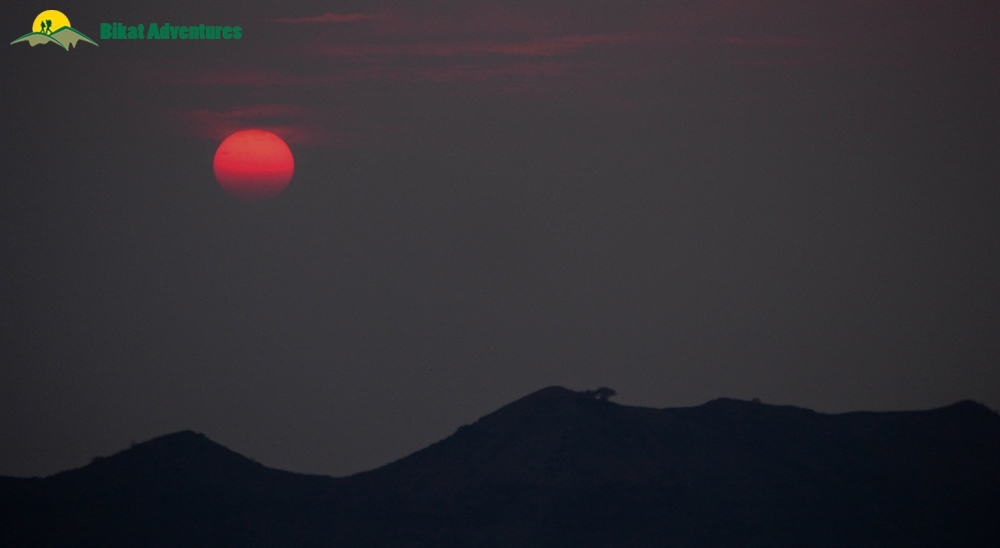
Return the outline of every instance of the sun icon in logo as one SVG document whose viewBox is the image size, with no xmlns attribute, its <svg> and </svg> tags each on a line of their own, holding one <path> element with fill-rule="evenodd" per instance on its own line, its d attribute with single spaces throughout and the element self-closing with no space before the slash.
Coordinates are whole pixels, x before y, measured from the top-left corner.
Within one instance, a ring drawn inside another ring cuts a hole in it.
<svg viewBox="0 0 1000 548">
<path fill-rule="evenodd" d="M 36 17 L 32 26 L 32 32 L 51 35 L 55 32 L 60 30 L 64 27 L 71 28 L 70 22 L 67 16 L 61 12 L 56 10 L 45 10 Z"/>
<path fill-rule="evenodd" d="M 32 25 L 32 32 L 14 40 L 11 44 L 26 41 L 33 47 L 39 44 L 55 43 L 68 51 L 71 46 L 75 46 L 81 40 L 96 46 L 96 43 L 82 33 L 72 28 L 68 16 L 57 10 L 45 10 L 36 17 Z"/>
</svg>

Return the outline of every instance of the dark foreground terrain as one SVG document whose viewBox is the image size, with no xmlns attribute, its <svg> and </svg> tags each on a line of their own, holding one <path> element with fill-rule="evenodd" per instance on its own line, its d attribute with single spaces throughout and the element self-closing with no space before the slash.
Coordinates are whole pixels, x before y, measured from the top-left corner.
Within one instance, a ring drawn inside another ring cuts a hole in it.
<svg viewBox="0 0 1000 548">
<path fill-rule="evenodd" d="M 623 406 L 586 394 L 552 386 L 507 405 L 428 448 L 379 469 L 341 479 L 271 470 L 190 431 L 166 435 L 78 469 L 39 479 L 0 477 L 0 542 L 4 546 L 905 546 L 1000 546 L 1000 416 L 981 405 L 967 401 L 931 411 L 826 415 L 804 409 L 722 399 L 692 408 L 656 409 Z"/>
</svg>

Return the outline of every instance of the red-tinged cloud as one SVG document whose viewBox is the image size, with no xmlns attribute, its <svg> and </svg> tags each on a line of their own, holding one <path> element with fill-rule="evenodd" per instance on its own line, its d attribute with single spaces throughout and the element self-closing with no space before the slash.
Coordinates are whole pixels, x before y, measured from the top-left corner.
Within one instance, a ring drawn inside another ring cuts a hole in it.
<svg viewBox="0 0 1000 548">
<path fill-rule="evenodd" d="M 292 23 L 342 23 L 355 22 L 374 18 L 374 16 L 369 14 L 354 13 L 348 14 L 343 14 L 328 12 L 318 16 L 295 18 L 286 18 L 276 19 L 275 22 Z"/>
<path fill-rule="evenodd" d="M 835 42 L 827 41 L 785 38 L 773 38 L 751 39 L 738 37 L 728 36 L 724 40 L 725 44 L 735 45 L 758 46 L 800 47 L 835 47 L 839 45 Z"/>
<path fill-rule="evenodd" d="M 163 67 L 153 67 L 140 65 L 124 68 L 133 76 L 131 81 L 142 85 L 159 87 L 164 86 L 176 87 L 223 86 L 246 87 L 281 86 L 294 85 L 300 81 L 300 77 L 281 73 L 271 69 L 250 66 L 223 68 L 198 66 L 194 67 L 173 66 Z"/>
<path fill-rule="evenodd" d="M 542 57 L 581 52 L 584 48 L 600 44 L 612 44 L 657 39 L 651 35 L 592 35 L 590 36 L 567 36 L 543 38 L 525 41 L 461 41 L 423 42 L 404 44 L 342 45 L 321 46 L 317 51 L 325 55 L 346 57 L 402 55 L 423 56 L 449 56 L 495 54 Z"/>
<path fill-rule="evenodd" d="M 557 77 L 563 75 L 570 69 L 570 65 L 564 63 L 548 62 L 538 63 L 521 63 L 496 66 L 483 66 L 471 64 L 463 64 L 440 67 L 425 67 L 411 72 L 415 80 L 435 82 L 484 82 L 495 78 L 516 76 L 529 77 Z"/>
<path fill-rule="evenodd" d="M 220 141 L 235 132 L 246 129 L 259 129 L 273 132 L 291 144 L 323 146 L 339 146 L 347 144 L 349 140 L 346 135 L 330 127 L 317 123 L 317 116 L 308 109 L 296 105 L 276 104 L 250 105 L 226 110 L 197 109 L 176 113 L 174 118 L 182 133 L 207 139 Z"/>
<path fill-rule="evenodd" d="M 184 124 L 186 133 L 219 140 L 235 129 L 268 128 L 295 144 L 343 144 L 345 130 L 354 145 L 407 126 L 407 97 L 458 96 L 465 98 L 511 96 L 597 108 L 632 109 L 685 100 L 690 91 L 671 73 L 690 74 L 728 65 L 798 67 L 887 65 L 995 61 L 997 55 L 982 21 L 996 20 L 997 8 L 955 9 L 950 4 L 841 2 L 769 2 L 749 0 L 646 3 L 585 3 L 575 4 L 507 2 L 500 0 L 488 3 L 384 3 L 370 13 L 334 13 L 276 20 L 289 23 L 316 23 L 308 33 L 294 33 L 279 45 L 263 43 L 239 65 L 207 66 L 187 56 L 171 66 L 133 69 L 131 82 L 181 94 L 191 87 L 190 111 L 170 116 Z M 218 111 L 204 108 L 203 99 L 220 95 L 199 88 L 226 87 L 266 105 Z M 754 86 L 735 86 L 734 99 L 753 97 Z M 313 106 L 296 111 L 286 104 L 302 101 Z"/>
<path fill-rule="evenodd" d="M 484 64 L 468 63 L 421 67 L 379 66 L 344 72 L 338 76 L 341 80 L 398 82 L 415 84 L 424 83 L 476 84 L 492 81 L 512 81 L 525 86 L 531 85 L 543 80 L 552 80 L 565 79 L 577 66 L 572 64 L 548 61 L 535 62 Z M 502 89 L 509 89 L 508 85 Z"/>
</svg>

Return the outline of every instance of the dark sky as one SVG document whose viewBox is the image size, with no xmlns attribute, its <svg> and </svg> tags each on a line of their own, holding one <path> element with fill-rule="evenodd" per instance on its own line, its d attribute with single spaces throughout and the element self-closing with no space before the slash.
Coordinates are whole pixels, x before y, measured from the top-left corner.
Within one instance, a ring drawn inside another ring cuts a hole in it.
<svg viewBox="0 0 1000 548">
<path fill-rule="evenodd" d="M 696 405 L 723 395 L 827 411 L 925 409 L 969 398 L 1000 408 L 1000 2 L 739 2 L 249 3 L 2 3 L 0 61 L 0 475 L 48 475 L 162 434 L 190 428 L 269 466 L 340 476 L 376 467 L 435 442 L 505 403 L 550 384 L 578 390 L 611 386 L 619 403 L 659 407 Z M 285 193 L 265 203 L 240 202 L 215 183 L 211 162 L 217 146 L 232 130 L 266 128 L 286 138 L 296 158 L 295 176 Z M 241 25 L 242 40 L 100 40 L 100 22 Z M 100 47 L 14 44 L 43 9 L 59 9 Z"/>
</svg>

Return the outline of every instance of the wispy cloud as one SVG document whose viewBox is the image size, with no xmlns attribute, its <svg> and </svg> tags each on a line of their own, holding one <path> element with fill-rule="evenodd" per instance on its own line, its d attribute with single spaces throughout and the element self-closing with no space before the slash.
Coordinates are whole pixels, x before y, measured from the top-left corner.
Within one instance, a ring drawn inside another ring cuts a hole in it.
<svg viewBox="0 0 1000 548">
<path fill-rule="evenodd" d="M 237 129 L 268 126 L 294 143 L 332 144 L 361 142 L 382 137 L 394 128 L 407 127 L 406 97 L 454 96 L 469 97 L 518 96 L 533 100 L 580 104 L 590 108 L 635 109 L 688 98 L 688 90 L 671 75 L 717 65 L 800 67 L 949 62 L 970 51 L 969 58 L 996 60 L 995 50 L 976 52 L 987 43 L 973 35 L 966 41 L 951 38 L 953 28 L 976 28 L 976 22 L 989 20 L 990 11 L 964 13 L 931 3 L 916 11 L 888 3 L 782 3 L 742 0 L 706 3 L 635 3 L 622 10 L 605 10 L 597 4 L 526 3 L 522 2 L 392 3 L 363 8 L 371 13 L 326 13 L 272 20 L 280 23 L 311 24 L 312 32 L 292 33 L 279 49 L 262 43 L 260 53 L 246 56 L 240 65 L 204 65 L 186 56 L 170 65 L 128 67 L 132 83 L 153 88 L 193 88 L 191 97 L 216 98 L 214 87 L 230 87 L 260 103 L 272 103 L 226 110 L 206 109 L 204 99 L 189 102 L 185 113 L 167 108 L 171 119 L 184 125 L 186 134 L 218 139 Z M 309 110 L 295 111 L 289 104 L 311 102 Z M 748 97 L 753 93 L 751 86 L 737 88 Z"/>
<path fill-rule="evenodd" d="M 275 22 L 292 23 L 342 23 L 355 22 L 374 18 L 374 15 L 357 13 L 343 14 L 328 12 L 318 16 L 295 18 L 284 18 L 276 19 Z"/>
<path fill-rule="evenodd" d="M 545 57 L 578 52 L 589 46 L 600 44 L 609 44 L 648 40 L 656 38 L 648 35 L 592 35 L 588 36 L 573 36 L 551 37 L 522 41 L 501 41 L 497 40 L 483 41 L 444 41 L 401 44 L 339 45 L 323 46 L 318 49 L 320 53 L 333 56 L 370 56 L 393 55 L 434 56 L 448 56 L 490 54 L 502 54 L 520 56 Z"/>
<path fill-rule="evenodd" d="M 799 47 L 834 47 L 840 45 L 831 41 L 812 40 L 791 38 L 760 38 L 750 39 L 732 36 L 727 36 L 724 40 L 725 44 L 736 45 L 762 46 Z"/>
<path fill-rule="evenodd" d="M 292 85 L 297 82 L 297 78 L 270 70 L 261 68 L 247 67 L 243 68 L 232 68 L 224 70 L 216 70 L 204 69 L 182 72 L 161 70 L 158 74 L 154 72 L 150 77 L 154 82 L 177 86 L 269 86 Z"/>
<path fill-rule="evenodd" d="M 315 113 L 298 105 L 278 104 L 244 105 L 243 106 L 225 110 L 197 109 L 175 113 L 174 118 L 182 133 L 212 140 L 221 140 L 234 132 L 244 129 L 256 128 L 273 132 L 292 144 L 324 146 L 337 146 L 346 144 L 349 140 L 344 134 L 328 126 L 317 123 Z"/>
</svg>

